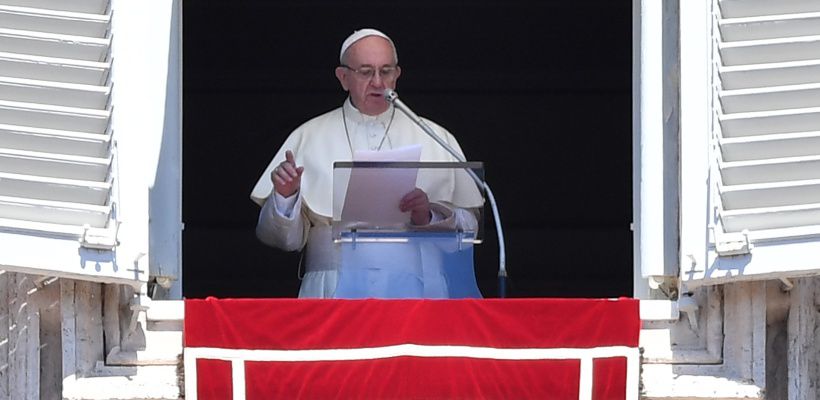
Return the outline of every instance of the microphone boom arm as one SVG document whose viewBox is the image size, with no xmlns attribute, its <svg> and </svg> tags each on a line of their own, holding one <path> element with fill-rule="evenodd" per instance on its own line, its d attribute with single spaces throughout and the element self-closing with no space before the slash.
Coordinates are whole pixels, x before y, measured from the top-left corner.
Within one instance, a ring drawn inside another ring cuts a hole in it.
<svg viewBox="0 0 820 400">
<path fill-rule="evenodd" d="M 477 176 L 470 168 L 465 169 L 478 185 L 482 186 L 487 194 L 492 209 L 497 232 L 499 249 L 499 268 L 498 272 L 499 284 L 499 297 L 503 298 L 506 297 L 506 280 L 507 276 L 504 237 L 496 202 L 493 194 L 488 184 Z M 450 153 L 453 157 L 461 162 L 466 162 L 465 157 L 458 153 L 447 143 L 435 133 L 435 131 L 399 99 L 397 93 L 391 89 L 385 89 L 384 94 L 385 98 L 397 108 L 405 114 L 429 136 Z"/>
</svg>

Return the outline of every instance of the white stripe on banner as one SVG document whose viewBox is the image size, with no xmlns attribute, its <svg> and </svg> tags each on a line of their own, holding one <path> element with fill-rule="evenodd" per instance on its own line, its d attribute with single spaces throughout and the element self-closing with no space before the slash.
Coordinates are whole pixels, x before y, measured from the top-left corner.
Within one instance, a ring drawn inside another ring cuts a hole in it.
<svg viewBox="0 0 820 400">
<path fill-rule="evenodd" d="M 234 399 L 245 399 L 245 360 L 238 359 L 234 359 L 231 361 L 232 367 L 232 393 Z"/>
<path fill-rule="evenodd" d="M 579 400 L 592 400 L 593 376 L 593 359 L 600 358 L 625 357 L 627 359 L 626 400 L 638 400 L 639 349 L 625 346 L 615 346 L 588 348 L 504 348 L 402 344 L 390 346 L 343 349 L 285 350 L 230 349 L 203 347 L 186 347 L 184 351 L 185 385 L 186 399 L 197 400 L 196 359 L 209 359 L 231 361 L 232 365 L 233 400 L 245 400 L 244 369 L 244 361 L 297 362 L 370 360 L 405 356 L 422 357 L 455 357 L 508 360 L 580 360 L 580 381 Z"/>
</svg>

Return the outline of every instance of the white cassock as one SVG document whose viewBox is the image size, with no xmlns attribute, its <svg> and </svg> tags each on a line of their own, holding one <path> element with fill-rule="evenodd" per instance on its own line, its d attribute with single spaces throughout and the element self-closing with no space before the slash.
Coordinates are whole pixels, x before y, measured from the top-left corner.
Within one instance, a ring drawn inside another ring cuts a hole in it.
<svg viewBox="0 0 820 400">
<path fill-rule="evenodd" d="M 418 144 L 422 146 L 421 161 L 458 161 L 403 114 L 391 107 L 385 112 L 376 116 L 363 115 L 347 99 L 343 106 L 307 121 L 291 133 L 259 179 L 251 194 L 251 199 L 262 207 L 256 230 L 258 238 L 268 245 L 288 251 L 301 250 L 305 245 L 304 264 L 305 272 L 298 297 L 334 298 L 339 281 L 340 267 L 340 245 L 333 242 L 331 225 L 333 213 L 333 162 L 338 161 L 351 161 L 353 152 L 359 150 L 384 150 Z M 420 171 L 416 185 L 427 193 L 434 216 L 433 228 L 474 230 L 476 223 L 474 215 L 465 209 L 481 207 L 484 200 L 474 181 L 462 170 L 439 169 Z M 397 297 L 413 297 L 437 298 L 448 297 L 447 283 L 430 259 L 435 257 L 406 246 L 385 244 L 382 248 L 382 256 L 374 255 L 375 262 L 403 259 L 417 260 L 420 286 L 417 292 L 406 291 Z M 273 187 L 270 177 L 272 170 L 284 160 L 286 150 L 292 150 L 297 166 L 304 166 L 299 194 L 286 199 L 278 194 L 271 196 Z M 430 121 L 425 120 L 453 149 L 463 154 L 455 138 L 445 129 Z M 389 281 L 384 294 L 377 293 L 371 297 L 396 297 L 390 294 Z"/>
</svg>

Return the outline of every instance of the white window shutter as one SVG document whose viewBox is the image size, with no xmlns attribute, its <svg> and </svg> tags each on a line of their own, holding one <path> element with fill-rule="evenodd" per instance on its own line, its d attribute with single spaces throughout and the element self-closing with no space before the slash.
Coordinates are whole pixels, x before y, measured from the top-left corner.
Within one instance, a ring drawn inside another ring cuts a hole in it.
<svg viewBox="0 0 820 400">
<path fill-rule="evenodd" d="M 820 273 L 820 188 L 820 1 L 803 1 L 721 0 L 713 10 L 713 110 L 709 183 L 709 240 L 706 266 L 682 273 L 684 280 L 717 283 L 730 279 L 771 279 Z"/>
<path fill-rule="evenodd" d="M 76 258 L 85 248 L 99 252 L 113 251 L 117 244 L 116 193 L 116 146 L 112 145 L 111 118 L 111 14 L 108 0 L 0 0 L 0 234 L 6 246 L 21 245 L 3 249 L 0 267 L 36 265 L 42 254 L 64 248 Z M 98 261 L 113 259 L 98 253 Z M 96 273 L 82 269 L 71 274 Z M 61 262 L 70 265 L 70 258 Z"/>
</svg>

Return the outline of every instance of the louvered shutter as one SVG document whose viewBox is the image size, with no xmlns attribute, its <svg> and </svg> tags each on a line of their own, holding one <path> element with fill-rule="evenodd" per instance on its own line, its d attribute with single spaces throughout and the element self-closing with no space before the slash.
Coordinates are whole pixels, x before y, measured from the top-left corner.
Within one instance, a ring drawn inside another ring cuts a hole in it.
<svg viewBox="0 0 820 400">
<path fill-rule="evenodd" d="M 710 152 L 709 195 L 709 245 L 706 265 L 691 274 L 684 271 L 684 280 L 720 281 L 739 278 L 756 279 L 815 274 L 820 271 L 820 190 L 820 1 L 723 0 L 714 2 L 712 58 L 713 115 Z"/>
<path fill-rule="evenodd" d="M 0 0 L 0 234 L 5 245 L 0 260 L 0 267 L 51 265 L 36 261 L 43 254 L 68 249 L 65 253 L 83 257 L 83 249 L 95 249 L 98 262 L 113 259 L 101 253 L 115 250 L 117 229 L 115 187 L 115 154 L 110 126 L 112 112 L 111 97 L 111 14 L 108 0 Z M 71 274 L 101 272 L 81 268 Z M 65 258 L 64 264 L 77 264 Z"/>
</svg>

